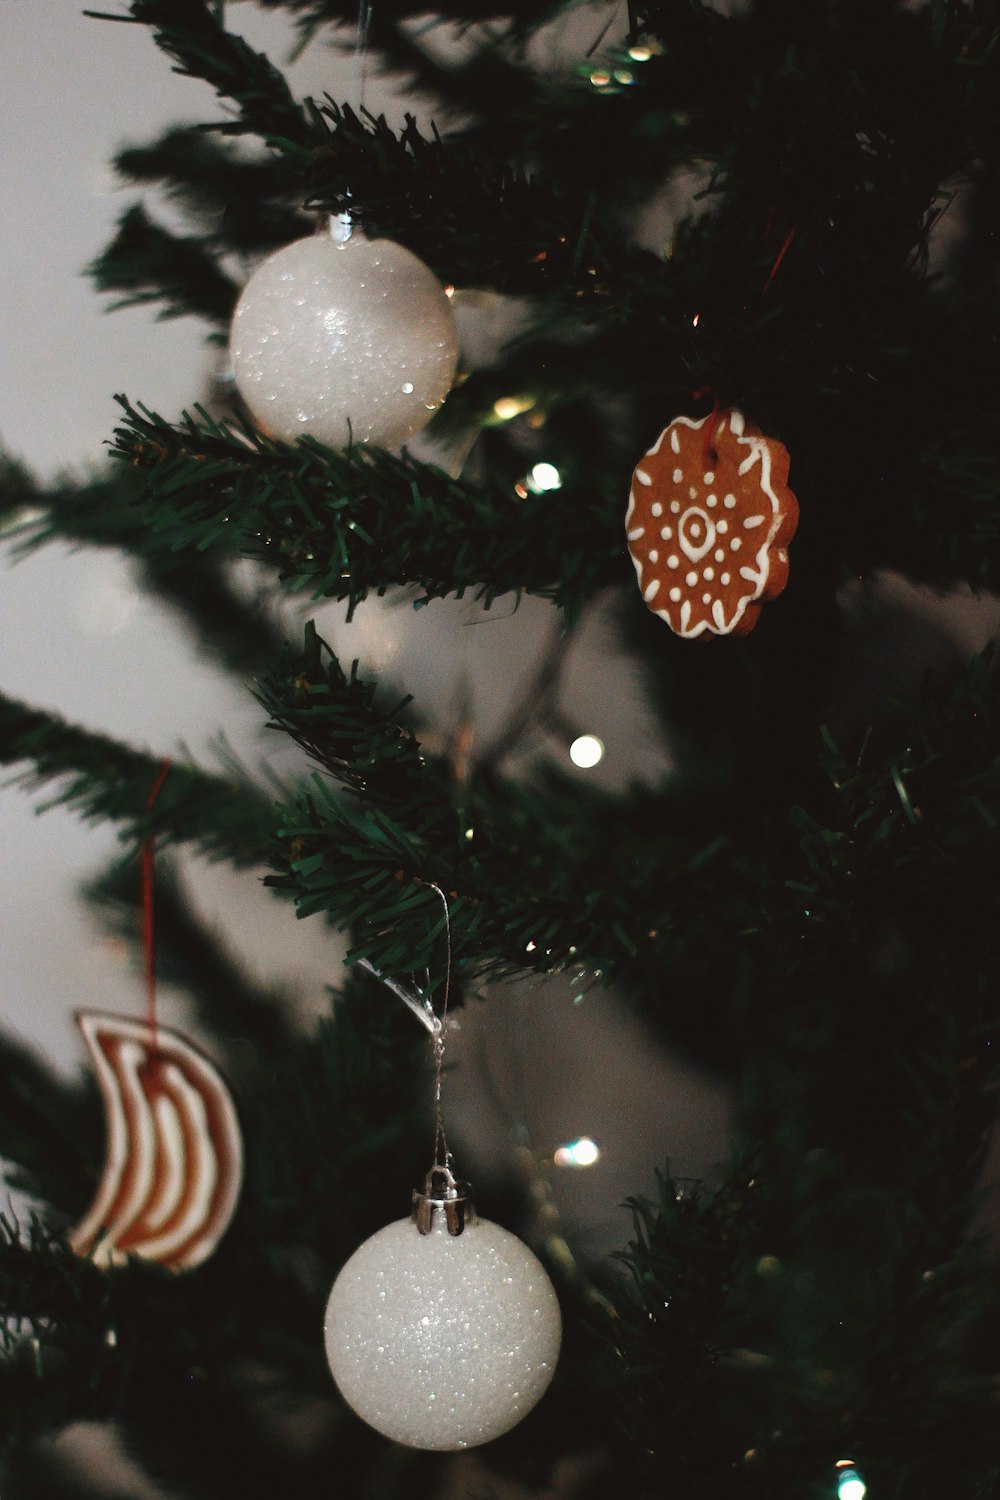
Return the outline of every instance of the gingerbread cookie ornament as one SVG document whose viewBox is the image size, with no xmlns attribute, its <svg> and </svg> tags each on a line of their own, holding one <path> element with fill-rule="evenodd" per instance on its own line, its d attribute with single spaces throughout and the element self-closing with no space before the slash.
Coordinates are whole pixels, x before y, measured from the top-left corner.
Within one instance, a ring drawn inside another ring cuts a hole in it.
<svg viewBox="0 0 1000 1500">
<path fill-rule="evenodd" d="M 787 484 L 790 457 L 784 446 L 746 422 L 742 413 L 731 409 L 699 420 L 681 416 L 670 423 L 634 470 L 626 522 L 629 547 L 644 602 L 680 636 L 693 639 L 707 632 L 719 635 L 748 633 L 755 626 L 763 603 L 778 596 L 788 582 L 788 546 L 798 523 L 798 504 Z"/>
<path fill-rule="evenodd" d="M 242 1184 L 243 1148 L 239 1123 L 229 1090 L 211 1061 L 177 1031 L 124 1017 L 82 1011 L 76 1016 L 96 1069 L 107 1120 L 107 1150 L 104 1170 L 93 1203 L 70 1237 L 71 1249 L 104 1268 L 124 1263 L 131 1256 L 152 1260 L 173 1271 L 192 1269 L 212 1254 L 233 1217 Z"/>
</svg>

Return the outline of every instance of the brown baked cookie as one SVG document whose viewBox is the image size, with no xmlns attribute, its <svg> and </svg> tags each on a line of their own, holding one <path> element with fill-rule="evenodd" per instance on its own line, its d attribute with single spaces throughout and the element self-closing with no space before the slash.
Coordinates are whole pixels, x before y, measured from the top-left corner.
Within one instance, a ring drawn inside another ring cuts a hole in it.
<svg viewBox="0 0 1000 1500">
<path fill-rule="evenodd" d="M 790 457 L 782 443 L 764 436 L 733 409 L 700 420 L 681 416 L 672 421 L 634 470 L 626 522 L 628 542 L 644 602 L 677 634 L 689 639 L 704 634 L 747 634 L 756 623 L 762 603 L 777 596 L 788 582 L 788 546 L 798 522 L 798 502 L 787 484 Z"/>
<path fill-rule="evenodd" d="M 133 1255 L 177 1271 L 190 1269 L 210 1257 L 229 1225 L 239 1197 L 243 1175 L 243 1142 L 233 1099 L 213 1063 L 178 1031 L 137 1019 L 84 1011 L 76 1016 L 95 1067 L 108 1125 L 104 1170 L 90 1208 L 68 1238 L 72 1251 L 104 1268 L 125 1263 Z"/>
</svg>

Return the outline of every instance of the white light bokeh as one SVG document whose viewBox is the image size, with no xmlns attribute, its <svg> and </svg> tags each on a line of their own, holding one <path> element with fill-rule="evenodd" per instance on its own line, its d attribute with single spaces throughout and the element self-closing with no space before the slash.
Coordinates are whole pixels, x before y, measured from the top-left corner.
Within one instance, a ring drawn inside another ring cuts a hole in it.
<svg viewBox="0 0 1000 1500">
<path fill-rule="evenodd" d="M 561 488 L 562 480 L 559 470 L 552 464 L 547 462 L 539 462 L 533 466 L 527 478 L 527 484 L 529 489 L 536 493 L 544 492 Z"/>
<path fill-rule="evenodd" d="M 556 1148 L 553 1159 L 556 1166 L 571 1168 L 584 1168 L 594 1165 L 600 1158 L 601 1153 L 597 1142 L 589 1136 L 584 1136 Z"/>
<path fill-rule="evenodd" d="M 525 396 L 508 396 L 497 399 L 494 404 L 493 411 L 498 420 L 506 422 L 531 409 L 534 405 L 534 398 Z"/>
<path fill-rule="evenodd" d="M 603 758 L 605 752 L 605 748 L 602 741 L 594 735 L 586 734 L 576 738 L 569 747 L 569 756 L 574 765 L 580 768 L 588 769 L 598 765 Z"/>
</svg>

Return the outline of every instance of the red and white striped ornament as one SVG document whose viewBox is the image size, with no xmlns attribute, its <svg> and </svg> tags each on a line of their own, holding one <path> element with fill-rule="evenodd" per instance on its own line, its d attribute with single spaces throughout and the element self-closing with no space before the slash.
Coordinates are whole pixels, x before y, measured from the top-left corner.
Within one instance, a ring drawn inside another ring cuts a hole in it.
<svg viewBox="0 0 1000 1500">
<path fill-rule="evenodd" d="M 106 1114 L 107 1159 L 92 1206 L 70 1236 L 72 1250 L 106 1268 L 136 1256 L 180 1272 L 196 1266 L 211 1256 L 233 1217 L 242 1184 L 243 1150 L 239 1123 L 232 1096 L 211 1060 L 175 1030 L 123 1017 L 80 1011 L 76 1018 L 93 1060 Z"/>
</svg>

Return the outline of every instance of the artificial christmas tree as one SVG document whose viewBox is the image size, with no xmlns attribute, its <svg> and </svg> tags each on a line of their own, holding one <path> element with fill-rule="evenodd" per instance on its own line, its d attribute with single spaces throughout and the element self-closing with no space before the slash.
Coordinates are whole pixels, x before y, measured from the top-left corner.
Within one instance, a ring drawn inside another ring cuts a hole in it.
<svg viewBox="0 0 1000 1500">
<path fill-rule="evenodd" d="M 516 333 L 486 358 L 465 354 L 448 400 L 410 450 L 384 451 L 353 430 L 286 441 L 221 382 L 220 402 L 166 418 L 129 392 L 100 478 L 45 488 L 8 460 L 0 505 L 25 546 L 57 539 L 121 549 L 243 682 L 289 747 L 275 786 L 235 764 L 175 763 L 151 806 L 161 758 L 12 698 L 0 698 L 0 756 L 87 817 L 117 823 L 126 853 L 88 892 L 115 932 L 142 951 L 137 850 L 157 841 L 159 971 L 188 987 L 201 1034 L 230 1080 L 243 1134 L 245 1181 L 231 1226 L 202 1264 L 177 1274 L 138 1259 L 108 1269 L 74 1255 L 67 1240 L 101 1177 L 101 1123 L 92 1086 L 66 1083 L 5 1040 L 0 1150 L 40 1207 L 31 1225 L 3 1224 L 0 1269 L 7 1332 L 0 1407 L 7 1497 L 95 1493 L 82 1467 L 53 1467 L 48 1440 L 79 1422 L 109 1423 L 149 1481 L 185 1496 L 326 1495 L 336 1483 L 373 1497 L 558 1489 L 576 1495 L 977 1499 L 1000 1492 L 996 1394 L 1000 1282 L 982 1166 L 996 1116 L 1000 782 L 995 674 L 989 654 L 932 674 L 916 629 L 905 669 L 864 675 L 880 635 L 856 602 L 886 574 L 936 588 L 997 586 L 1000 533 L 996 233 L 1000 19 L 998 1 L 768 0 L 716 9 L 692 0 L 643 5 L 442 7 L 450 52 L 417 5 L 361 7 L 362 60 L 409 75 L 437 99 L 437 126 L 394 129 L 350 99 L 296 99 L 279 70 L 233 30 L 240 10 L 204 0 L 130 0 L 117 18 L 144 28 L 180 73 L 208 81 L 227 105 L 224 120 L 123 150 L 117 167 L 131 182 L 164 187 L 190 220 L 183 231 L 134 206 L 92 272 L 102 290 L 206 321 L 221 344 L 243 285 L 264 258 L 346 216 L 352 235 L 404 246 L 455 298 L 516 312 Z M 659 1195 L 634 1198 L 634 1235 L 616 1260 L 588 1254 L 558 1222 L 544 1154 L 522 1129 L 510 1149 L 523 1174 L 490 1177 L 479 1208 L 535 1245 L 561 1297 L 564 1351 L 551 1387 L 522 1423 L 469 1459 L 392 1444 L 353 1416 L 330 1382 L 321 1332 L 328 1288 L 359 1244 L 399 1215 L 429 1165 L 428 1058 L 399 989 L 434 1010 L 449 970 L 451 1014 L 501 1007 L 508 980 L 569 973 L 576 991 L 611 983 L 660 1041 L 728 1084 L 736 1118 L 717 1173 L 695 1182 L 661 1172 Z M 728 498 L 712 490 L 715 417 L 733 412 L 790 459 L 793 500 L 768 534 L 781 556 L 749 604 L 771 599 L 751 633 L 684 640 L 646 609 L 627 549 L 628 486 L 638 460 L 677 417 L 708 440 L 684 553 L 700 552 Z M 285 601 L 336 601 L 348 615 L 395 590 L 415 605 L 472 594 L 486 612 L 533 597 L 550 602 L 562 624 L 527 699 L 485 746 L 467 713 L 425 728 L 421 705 L 337 654 L 313 621 L 291 631 Z M 321 1023 L 302 1036 L 188 909 L 171 863 L 193 851 L 227 863 L 311 920 L 347 933 L 349 968 Z M 538 747 L 574 736 L 558 691 L 568 640 L 596 609 L 610 609 L 669 743 L 672 766 L 615 784 L 587 779 Z M 275 0 L 311 44 L 360 20 L 337 0 Z M 567 22 L 586 34 L 573 67 L 545 66 L 544 39 Z"/>
</svg>

